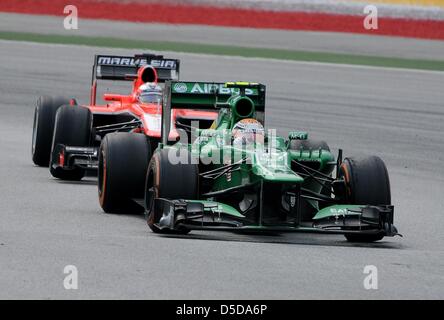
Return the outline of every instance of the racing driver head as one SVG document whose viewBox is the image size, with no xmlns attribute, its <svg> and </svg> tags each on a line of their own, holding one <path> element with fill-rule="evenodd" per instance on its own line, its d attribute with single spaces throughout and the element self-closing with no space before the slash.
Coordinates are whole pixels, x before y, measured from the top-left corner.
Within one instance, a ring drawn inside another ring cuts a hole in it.
<svg viewBox="0 0 444 320">
<path fill-rule="evenodd" d="M 254 143 L 260 144 L 264 144 L 265 138 L 265 130 L 262 124 L 258 120 L 251 118 L 247 118 L 241 120 L 235 124 L 232 131 L 233 145 L 246 145 Z"/>
<path fill-rule="evenodd" d="M 162 104 L 162 88 L 158 85 L 154 83 L 145 83 L 139 87 L 137 95 L 139 102 L 149 104 L 158 104 L 158 105 Z"/>
</svg>

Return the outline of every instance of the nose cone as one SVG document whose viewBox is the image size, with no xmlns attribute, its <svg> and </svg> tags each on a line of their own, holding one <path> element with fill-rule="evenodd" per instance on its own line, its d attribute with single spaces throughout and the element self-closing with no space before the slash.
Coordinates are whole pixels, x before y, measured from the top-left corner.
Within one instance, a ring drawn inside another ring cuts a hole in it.
<svg viewBox="0 0 444 320">
<path fill-rule="evenodd" d="M 255 153 L 254 160 L 252 165 L 252 169 L 253 174 L 259 176 L 265 180 L 270 182 L 293 183 L 301 183 L 304 181 L 303 178 L 292 171 L 288 164 L 288 156 L 287 152 L 281 152 L 276 150 L 269 152 L 259 152 Z"/>
</svg>

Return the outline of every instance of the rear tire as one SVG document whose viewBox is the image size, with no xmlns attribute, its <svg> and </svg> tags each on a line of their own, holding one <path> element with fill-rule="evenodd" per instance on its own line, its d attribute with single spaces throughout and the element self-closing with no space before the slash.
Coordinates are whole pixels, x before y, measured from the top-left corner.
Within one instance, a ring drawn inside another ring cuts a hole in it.
<svg viewBox="0 0 444 320">
<path fill-rule="evenodd" d="M 176 233 L 185 234 L 190 231 L 187 229 L 165 231 L 158 228 L 154 225 L 161 219 L 161 212 L 154 212 L 153 208 L 154 204 L 154 198 L 164 198 L 172 200 L 177 199 L 181 199 L 194 200 L 198 198 L 198 174 L 199 172 L 197 164 L 191 164 L 191 154 L 187 153 L 188 164 L 173 164 L 169 161 L 168 156 L 169 149 L 163 149 L 154 154 L 150 162 L 147 175 L 145 193 L 145 205 L 148 211 L 147 222 L 151 230 L 156 233 Z"/>
<path fill-rule="evenodd" d="M 390 183 L 387 169 L 383 161 L 377 155 L 364 158 L 345 158 L 341 166 L 339 173 L 339 177 L 344 179 L 346 184 L 346 190 L 345 201 L 348 203 L 362 205 L 391 205 L 391 200 Z M 384 237 L 384 233 L 372 235 L 350 234 L 345 236 L 348 241 L 355 242 L 372 242 L 380 240 Z"/>
<path fill-rule="evenodd" d="M 132 199 L 136 198 L 143 199 L 144 197 L 145 178 L 148 166 L 151 156 L 151 146 L 146 136 L 142 134 L 132 133 L 117 132 L 108 134 L 104 137 L 99 150 L 98 191 L 100 205 L 106 213 L 125 213 L 129 212 L 138 213 L 144 213 L 143 207 L 135 203 Z"/>
<path fill-rule="evenodd" d="M 56 114 L 54 131 L 51 152 L 51 162 L 52 164 L 53 149 L 59 144 L 70 146 L 83 147 L 88 147 L 91 143 L 92 121 L 92 113 L 87 107 L 64 105 L 58 109 Z M 85 174 L 85 169 L 77 167 L 71 170 L 66 170 L 62 168 L 54 168 L 50 165 L 50 171 L 53 177 L 65 180 L 81 180 Z"/>
<path fill-rule="evenodd" d="M 35 164 L 42 167 L 48 167 L 50 159 L 52 141 L 53 137 L 55 118 L 58 108 L 62 105 L 71 103 L 68 98 L 59 97 L 41 96 L 38 100 L 35 108 L 33 125 L 32 144 L 32 159 Z"/>
</svg>

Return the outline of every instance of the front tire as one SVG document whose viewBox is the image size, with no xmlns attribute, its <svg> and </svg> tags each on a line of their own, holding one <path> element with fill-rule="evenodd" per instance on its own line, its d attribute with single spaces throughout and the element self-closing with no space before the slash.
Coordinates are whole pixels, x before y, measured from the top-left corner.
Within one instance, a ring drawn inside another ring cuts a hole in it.
<svg viewBox="0 0 444 320">
<path fill-rule="evenodd" d="M 58 108 L 62 105 L 71 103 L 68 98 L 59 97 L 41 96 L 37 101 L 34 113 L 32 141 L 32 159 L 35 164 L 42 167 L 48 167 L 50 159 L 51 147 L 53 137 L 55 118 Z"/>
<path fill-rule="evenodd" d="M 66 146 L 87 147 L 91 145 L 92 127 L 92 113 L 88 108 L 79 106 L 63 105 L 58 110 L 56 114 L 55 124 L 51 152 L 51 164 L 54 149 L 58 144 L 62 144 Z M 77 167 L 73 169 L 67 170 L 60 167 L 54 168 L 51 165 L 50 170 L 53 177 L 65 180 L 81 180 L 85 174 L 85 169 Z"/>
<path fill-rule="evenodd" d="M 145 178 L 148 166 L 151 156 L 151 147 L 149 141 L 145 135 L 136 133 L 117 132 L 108 134 L 104 137 L 99 150 L 98 191 L 100 205 L 106 213 L 125 213 L 129 212 L 138 213 L 143 213 L 144 208 L 136 204 L 132 199 L 138 198 L 143 200 L 144 196 Z"/>
<path fill-rule="evenodd" d="M 345 158 L 341 166 L 339 173 L 339 177 L 345 180 L 346 188 L 345 201 L 348 203 L 362 205 L 391 205 L 391 199 L 390 183 L 387 169 L 383 161 L 377 155 L 364 158 Z M 373 235 L 353 234 L 345 235 L 347 241 L 356 242 L 372 242 L 380 240 L 384 237 L 383 233 Z"/>
<path fill-rule="evenodd" d="M 171 230 L 165 231 L 158 228 L 155 224 L 158 223 L 162 215 L 161 212 L 154 212 L 154 198 L 164 198 L 172 200 L 179 199 L 194 200 L 198 198 L 198 164 L 191 164 L 191 154 L 187 152 L 188 163 L 172 164 L 168 157 L 168 152 L 174 152 L 174 149 L 163 149 L 153 155 L 149 165 L 146 181 L 145 194 L 145 205 L 148 211 L 147 222 L 151 230 L 156 233 L 176 233 L 185 234 L 189 232 L 189 229 Z"/>
</svg>

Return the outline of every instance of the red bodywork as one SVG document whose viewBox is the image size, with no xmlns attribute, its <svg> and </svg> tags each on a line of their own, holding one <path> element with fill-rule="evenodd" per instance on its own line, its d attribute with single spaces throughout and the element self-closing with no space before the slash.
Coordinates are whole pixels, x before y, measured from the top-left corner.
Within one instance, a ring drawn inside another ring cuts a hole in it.
<svg viewBox="0 0 444 320">
<path fill-rule="evenodd" d="M 91 97 L 90 106 L 85 106 L 90 109 L 93 114 L 122 114 L 126 113 L 132 115 L 141 121 L 142 127 L 134 130 L 141 132 L 150 137 L 157 138 L 161 138 L 161 106 L 154 104 L 141 103 L 138 99 L 137 91 L 140 86 L 145 83 L 148 78 L 150 82 L 157 83 L 157 73 L 154 67 L 149 66 L 139 68 L 137 76 L 133 82 L 132 92 L 128 95 L 112 94 L 104 94 L 103 99 L 109 103 L 102 105 L 96 104 L 96 98 L 97 80 L 94 80 L 91 91 Z M 172 117 L 172 124 L 171 128 L 174 129 L 177 117 L 188 119 L 205 120 L 215 120 L 217 117 L 217 112 L 209 111 L 199 111 L 183 109 L 179 110 L 173 110 Z M 172 129 L 169 139 L 177 139 L 178 133 Z"/>
</svg>

